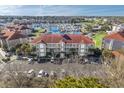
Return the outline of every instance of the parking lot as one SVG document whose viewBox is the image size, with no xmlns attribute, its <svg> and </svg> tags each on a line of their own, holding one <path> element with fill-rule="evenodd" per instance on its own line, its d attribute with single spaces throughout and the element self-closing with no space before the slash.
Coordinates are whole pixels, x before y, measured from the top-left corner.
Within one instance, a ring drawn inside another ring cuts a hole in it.
<svg viewBox="0 0 124 93">
<path fill-rule="evenodd" d="M 106 76 L 106 72 L 101 64 L 86 64 L 70 63 L 64 63 L 60 65 L 51 63 L 50 62 L 46 63 L 42 63 L 38 64 L 40 63 L 28 64 L 28 62 L 26 61 L 17 61 L 15 62 L 14 62 L 4 65 L 4 69 L 3 67 L 2 72 L 11 71 L 16 71 L 27 72 L 32 69 L 35 71 L 36 75 L 38 75 L 39 71 L 42 70 L 46 71 L 48 73 L 52 72 L 50 71 L 55 71 L 57 74 L 59 76 L 62 69 L 63 69 L 67 72 L 68 72 L 69 75 L 75 76 L 79 77 L 77 76 L 95 76 L 100 77 L 102 78 Z"/>
</svg>

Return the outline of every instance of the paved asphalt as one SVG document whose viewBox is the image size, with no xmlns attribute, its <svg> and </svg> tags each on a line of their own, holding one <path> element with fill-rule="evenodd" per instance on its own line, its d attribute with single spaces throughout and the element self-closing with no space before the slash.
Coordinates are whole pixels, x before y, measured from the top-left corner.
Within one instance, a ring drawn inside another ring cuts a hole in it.
<svg viewBox="0 0 124 93">
<path fill-rule="evenodd" d="M 104 68 L 101 64 L 86 64 L 70 63 L 64 63 L 61 65 L 59 65 L 51 63 L 43 63 L 39 64 L 39 63 L 30 64 L 29 65 L 27 61 L 17 61 L 13 62 L 10 62 L 12 63 L 1 65 L 3 66 L 1 70 L 4 72 L 12 70 L 13 71 L 19 71 L 23 72 L 27 71 L 27 73 L 30 69 L 34 69 L 34 70 L 36 73 L 37 75 L 40 70 L 44 70 L 48 72 L 49 74 L 52 71 L 54 71 L 58 73 L 58 75 L 61 71 L 63 69 L 68 72 L 69 75 L 78 76 L 93 76 L 102 77 L 100 78 L 106 77 L 106 72 Z"/>
</svg>

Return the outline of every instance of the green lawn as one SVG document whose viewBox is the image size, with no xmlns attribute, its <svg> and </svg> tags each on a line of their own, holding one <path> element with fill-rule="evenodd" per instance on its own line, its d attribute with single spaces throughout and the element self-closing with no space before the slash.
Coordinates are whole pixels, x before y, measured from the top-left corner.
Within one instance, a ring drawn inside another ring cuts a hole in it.
<svg viewBox="0 0 124 93">
<path fill-rule="evenodd" d="M 95 47 L 100 48 L 101 48 L 102 43 L 102 39 L 108 34 L 105 32 L 100 32 L 96 33 L 93 37 L 93 39 L 95 43 Z"/>
<path fill-rule="evenodd" d="M 33 35 L 38 36 L 45 32 L 45 29 L 39 28 L 40 29 L 36 29 L 38 30 L 34 33 L 33 34 Z"/>
</svg>

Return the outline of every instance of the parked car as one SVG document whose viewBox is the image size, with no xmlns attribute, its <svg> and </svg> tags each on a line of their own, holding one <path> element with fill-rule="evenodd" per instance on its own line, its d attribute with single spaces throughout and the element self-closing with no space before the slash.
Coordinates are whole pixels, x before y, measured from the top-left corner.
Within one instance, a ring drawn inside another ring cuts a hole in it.
<svg viewBox="0 0 124 93">
<path fill-rule="evenodd" d="M 42 70 L 40 70 L 37 77 L 49 77 L 49 75 L 46 71 Z"/>
<path fill-rule="evenodd" d="M 50 74 L 50 76 L 52 79 L 57 78 L 57 73 L 55 71 L 51 71 Z"/>
<path fill-rule="evenodd" d="M 86 58 L 85 57 L 84 62 L 88 63 L 89 60 Z"/>
<path fill-rule="evenodd" d="M 51 58 L 50 62 L 53 63 L 54 61 L 54 57 L 51 57 Z"/>
<path fill-rule="evenodd" d="M 39 58 L 35 57 L 34 56 L 33 61 L 38 61 L 38 59 Z"/>
<path fill-rule="evenodd" d="M 35 77 L 35 74 L 34 69 L 32 69 L 28 71 L 27 76 L 31 78 Z"/>
<path fill-rule="evenodd" d="M 33 63 L 33 58 L 28 58 L 28 60 L 29 64 L 33 64 L 34 62 Z"/>
<path fill-rule="evenodd" d="M 23 60 L 28 60 L 30 58 L 26 57 L 22 57 Z"/>
<path fill-rule="evenodd" d="M 40 70 L 38 74 L 38 77 L 42 77 L 44 75 L 45 71 L 44 70 Z"/>
<path fill-rule="evenodd" d="M 98 64 L 100 63 L 94 62 L 89 62 L 92 64 Z"/>
</svg>

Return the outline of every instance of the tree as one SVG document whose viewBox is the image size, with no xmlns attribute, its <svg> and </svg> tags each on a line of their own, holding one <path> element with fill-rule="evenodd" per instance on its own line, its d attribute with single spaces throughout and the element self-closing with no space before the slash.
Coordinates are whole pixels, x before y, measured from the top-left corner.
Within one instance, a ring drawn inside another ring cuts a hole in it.
<svg viewBox="0 0 124 93">
<path fill-rule="evenodd" d="M 32 49 L 33 52 L 37 51 L 36 50 L 36 46 L 33 46 Z"/>
<path fill-rule="evenodd" d="M 26 44 L 22 44 L 21 48 L 22 54 L 27 55 L 29 55 L 31 53 L 32 49 L 32 48 L 29 44 L 25 43 Z"/>
<path fill-rule="evenodd" d="M 24 71 L 23 70 L 22 64 L 18 65 L 16 64 L 10 65 L 12 64 L 8 64 L 9 66 L 9 68 L 6 68 L 6 71 L 1 72 L 0 75 L 2 75 L 1 79 L 0 80 L 0 87 L 13 88 L 34 88 L 32 87 L 39 88 L 37 87 L 42 88 L 46 88 L 50 87 L 50 83 L 51 85 L 53 81 L 50 79 L 46 77 L 42 78 L 34 77 L 29 77 L 28 73 Z"/>
<path fill-rule="evenodd" d="M 10 50 L 13 54 L 16 50 L 14 47 L 11 47 Z"/>
<path fill-rule="evenodd" d="M 105 65 L 106 72 L 108 77 L 107 78 L 108 85 L 113 88 L 113 87 L 116 88 L 120 88 L 124 87 L 124 62 L 122 61 L 114 61 L 109 65 L 107 66 Z"/>
<path fill-rule="evenodd" d="M 87 24 L 85 28 L 85 32 L 89 32 L 92 31 L 92 26 L 93 25 Z"/>
<path fill-rule="evenodd" d="M 105 64 L 109 64 L 113 61 L 114 55 L 113 55 L 111 50 L 105 49 L 102 51 L 102 57 Z"/>
<path fill-rule="evenodd" d="M 7 45 L 3 45 L 3 49 L 6 51 L 8 51 L 8 49 Z"/>
<path fill-rule="evenodd" d="M 92 54 L 98 57 L 99 56 L 101 56 L 101 50 L 98 48 L 89 48 L 88 50 L 90 54 Z"/>
<path fill-rule="evenodd" d="M 21 54 L 21 51 L 18 47 L 16 50 L 16 54 L 18 55 Z"/>
<path fill-rule="evenodd" d="M 110 26 L 106 24 L 105 24 L 101 27 L 101 31 L 106 31 L 110 30 Z"/>
<path fill-rule="evenodd" d="M 20 44 L 15 47 L 16 49 L 16 54 L 22 54 L 26 56 L 30 54 L 32 54 L 30 53 L 36 49 L 34 48 L 33 48 L 29 45 L 31 44 L 26 43 L 25 44 L 21 44 L 20 46 Z"/>
</svg>

